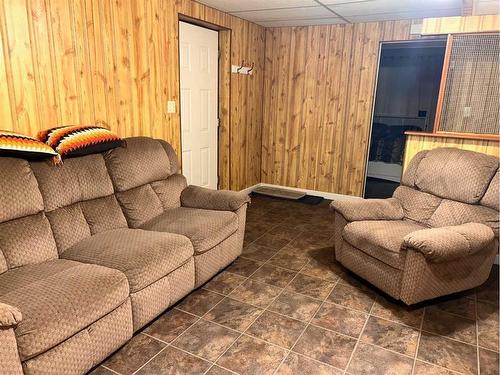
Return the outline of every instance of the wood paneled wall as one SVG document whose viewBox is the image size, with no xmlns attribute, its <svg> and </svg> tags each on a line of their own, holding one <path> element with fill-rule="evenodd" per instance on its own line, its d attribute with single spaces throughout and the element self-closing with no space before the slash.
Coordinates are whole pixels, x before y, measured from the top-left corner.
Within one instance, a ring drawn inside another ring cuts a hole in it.
<svg viewBox="0 0 500 375">
<path fill-rule="evenodd" d="M 262 182 L 342 194 L 361 195 L 363 190 L 367 147 L 369 141 L 370 123 L 380 41 L 409 40 L 411 21 L 384 22 L 304 27 L 266 29 L 266 60 L 264 86 L 264 123 L 262 139 Z"/>
<path fill-rule="evenodd" d="M 421 35 L 427 35 L 447 34 L 456 33 L 487 32 L 496 32 L 500 31 L 500 15 L 496 14 L 497 15 L 482 15 L 446 17 L 432 18 L 423 19 Z"/>
<path fill-rule="evenodd" d="M 425 150 L 429 150 L 441 147 L 450 147 L 479 152 L 498 157 L 500 156 L 500 146 L 498 141 L 451 138 L 445 138 L 437 136 L 425 135 L 426 136 L 416 135 L 408 135 L 406 140 L 403 167 L 405 169 L 413 157 L 419 152 Z"/>
<path fill-rule="evenodd" d="M 223 173 L 222 187 L 238 190 L 260 182 L 260 163 L 262 116 L 262 93 L 264 62 L 264 28 L 189 0 L 0 0 L 0 110 L 1 128 L 34 135 L 38 130 L 62 124 L 102 123 L 124 136 L 145 135 L 164 139 L 170 142 L 180 155 L 179 75 L 178 58 L 178 18 L 180 14 L 198 19 L 230 29 L 231 60 L 235 65 L 245 60 L 256 63 L 253 76 L 230 75 L 230 108 L 223 115 L 230 116 L 229 129 L 222 129 L 229 143 L 220 147 L 230 154 L 220 156 L 229 173 Z M 177 114 L 167 114 L 167 100 L 177 101 Z"/>
</svg>

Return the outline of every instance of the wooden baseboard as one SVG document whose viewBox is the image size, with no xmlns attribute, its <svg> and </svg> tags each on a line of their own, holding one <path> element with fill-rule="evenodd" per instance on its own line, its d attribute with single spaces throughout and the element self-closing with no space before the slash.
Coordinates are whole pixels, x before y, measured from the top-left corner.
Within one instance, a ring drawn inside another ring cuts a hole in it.
<svg viewBox="0 0 500 375">
<path fill-rule="evenodd" d="M 279 185 L 264 183 L 260 183 L 255 185 L 242 190 L 240 190 L 248 193 L 252 192 L 255 188 L 260 187 L 270 187 L 282 189 L 288 189 L 288 190 L 304 192 L 309 195 L 322 197 L 326 199 L 333 200 L 357 199 L 361 199 L 359 197 L 355 196 L 346 195 L 320 191 L 291 187 Z"/>
</svg>

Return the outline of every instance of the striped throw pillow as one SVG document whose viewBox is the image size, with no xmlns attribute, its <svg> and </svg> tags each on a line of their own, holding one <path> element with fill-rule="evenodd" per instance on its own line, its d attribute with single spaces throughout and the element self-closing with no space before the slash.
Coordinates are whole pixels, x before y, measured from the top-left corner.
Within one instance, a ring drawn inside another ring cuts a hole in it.
<svg viewBox="0 0 500 375">
<path fill-rule="evenodd" d="M 0 156 L 15 157 L 29 159 L 38 159 L 52 157 L 57 157 L 58 155 L 51 147 L 35 138 L 20 134 L 4 130 L 0 130 Z"/>
<path fill-rule="evenodd" d="M 58 127 L 42 131 L 38 133 L 38 139 L 50 146 L 63 158 L 67 157 L 71 157 L 103 152 L 123 145 L 123 140 L 108 129 L 103 127 L 91 125 L 73 125 Z"/>
</svg>

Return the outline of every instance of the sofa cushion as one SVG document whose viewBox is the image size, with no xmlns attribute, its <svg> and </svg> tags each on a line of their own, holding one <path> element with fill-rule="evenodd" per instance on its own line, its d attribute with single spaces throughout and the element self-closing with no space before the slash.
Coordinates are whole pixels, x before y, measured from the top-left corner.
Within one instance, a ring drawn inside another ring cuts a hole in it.
<svg viewBox="0 0 500 375">
<path fill-rule="evenodd" d="M 28 162 L 25 160 L 13 158 L 0 157 L 0 191 L 2 192 L 0 195 L 0 222 L 8 221 L 13 219 L 35 214 L 43 210 L 44 206 L 42 196 L 39 190 L 37 182 Z"/>
<path fill-rule="evenodd" d="M 101 154 L 95 154 L 66 159 L 63 165 L 56 167 L 46 162 L 32 162 L 31 167 L 37 179 L 45 205 L 45 209 L 56 241 L 58 253 L 62 253 L 78 242 L 93 234 L 113 229 L 127 228 L 127 221 L 115 196 L 112 182 Z"/>
<path fill-rule="evenodd" d="M 6 222 L 0 224 L 0 249 L 3 253 L 8 269 L 20 267 L 25 265 L 38 263 L 57 258 L 58 256 L 56 245 L 49 222 L 44 213 L 40 212 L 39 214 L 32 215 Z"/>
<path fill-rule="evenodd" d="M 155 192 L 151 184 L 147 184 L 122 192 L 116 193 L 116 196 L 125 215 L 129 227 L 134 228 L 138 228 L 145 223 L 163 213 L 163 208 L 160 200 L 158 196 Z"/>
<path fill-rule="evenodd" d="M 159 141 L 145 137 L 133 137 L 127 139 L 127 148 L 115 148 L 104 155 L 109 173 L 116 191 L 120 192 L 132 189 L 152 182 L 166 179 L 176 171 L 171 171 L 171 164 L 167 153 L 164 147 Z"/>
<path fill-rule="evenodd" d="M 401 250 L 401 246 L 406 235 L 417 230 L 425 229 L 426 228 L 413 222 L 404 220 L 390 221 L 385 220 L 383 221 L 364 221 L 352 222 L 345 226 L 342 235 L 343 239 L 353 246 L 389 265 L 398 269 L 403 269 L 405 260 L 406 252 Z"/>
<path fill-rule="evenodd" d="M 44 161 L 32 162 L 31 167 L 35 175 L 42 193 L 46 211 L 49 212 L 59 208 L 65 207 L 75 203 L 112 195 L 114 192 L 112 183 L 107 171 L 103 156 L 99 154 L 95 154 L 76 158 L 70 158 L 64 161 L 64 164 L 56 168 L 51 163 Z"/>
<path fill-rule="evenodd" d="M 220 211 L 181 207 L 168 210 L 142 226 L 143 229 L 154 231 L 175 233 L 183 235 L 190 239 L 194 248 L 195 254 L 199 254 L 207 251 L 220 243 L 238 230 L 238 218 L 235 213 L 227 211 Z"/>
<path fill-rule="evenodd" d="M 116 191 L 116 195 L 130 228 L 138 228 L 161 214 L 168 209 L 180 206 L 180 194 L 187 184 L 185 179 L 182 175 L 176 174 L 178 170 L 177 158 L 174 151 L 170 145 L 161 141 L 144 137 L 127 138 L 127 147 L 114 149 L 104 155 L 108 171 Z"/>
<path fill-rule="evenodd" d="M 175 234 L 154 232 L 137 229 L 118 229 L 105 232 L 86 238 L 63 253 L 62 258 L 81 262 L 95 264 L 119 270 L 125 274 L 128 280 L 131 292 L 136 292 L 148 286 L 162 278 L 182 265 L 193 256 L 193 248 L 188 238 Z"/>
<path fill-rule="evenodd" d="M 129 297 L 129 288 L 125 275 L 119 271 L 103 267 L 65 260 L 57 259 L 46 262 L 10 270 L 0 275 L 0 302 L 16 307 L 21 310 L 23 319 L 15 329 L 19 351 L 22 361 L 31 358 L 52 348 L 98 320 L 122 304 Z"/>
</svg>

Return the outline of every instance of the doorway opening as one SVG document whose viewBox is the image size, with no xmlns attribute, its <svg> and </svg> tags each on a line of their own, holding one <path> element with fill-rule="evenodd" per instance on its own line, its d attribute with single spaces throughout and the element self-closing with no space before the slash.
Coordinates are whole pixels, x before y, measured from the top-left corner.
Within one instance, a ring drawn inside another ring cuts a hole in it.
<svg viewBox="0 0 500 375">
<path fill-rule="evenodd" d="M 391 196 L 399 184 L 401 179 L 405 141 L 405 131 L 413 131 L 430 132 L 433 128 L 439 92 L 446 46 L 446 39 L 433 39 L 398 42 L 381 43 L 377 83 L 373 115 L 364 194 L 365 198 L 387 198 Z"/>
<path fill-rule="evenodd" d="M 180 77 L 180 103 L 181 125 L 182 170 L 187 179 L 187 183 L 214 189 L 218 189 L 218 160 L 219 90 L 219 32 L 214 30 L 186 22 L 179 21 L 179 55 Z"/>
</svg>

